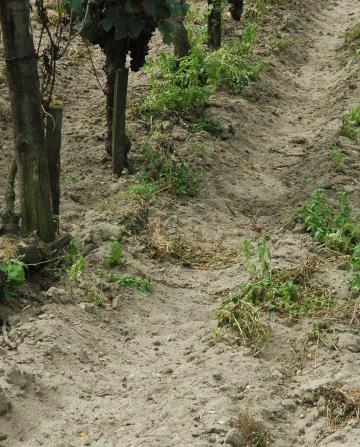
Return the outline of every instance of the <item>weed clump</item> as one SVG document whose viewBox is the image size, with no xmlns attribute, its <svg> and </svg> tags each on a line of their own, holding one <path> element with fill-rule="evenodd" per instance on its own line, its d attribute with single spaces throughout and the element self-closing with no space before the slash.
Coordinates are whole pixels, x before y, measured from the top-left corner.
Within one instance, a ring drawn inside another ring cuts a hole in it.
<svg viewBox="0 0 360 447">
<path fill-rule="evenodd" d="M 311 279 L 316 270 L 317 264 L 315 260 L 309 259 L 301 265 L 293 268 L 281 269 L 272 267 L 271 255 L 264 240 L 260 240 L 257 246 L 257 264 L 251 261 L 254 255 L 254 249 L 250 241 L 246 240 L 243 243 L 243 254 L 245 258 L 247 269 L 250 279 L 239 284 L 236 291 L 230 294 L 222 304 L 218 314 L 219 325 L 228 324 L 238 330 L 242 339 L 259 349 L 266 343 L 270 333 L 270 327 L 260 319 L 260 311 L 278 312 L 291 318 L 323 314 L 336 307 L 337 303 L 332 297 L 330 291 L 323 287 L 311 285 Z"/>
<path fill-rule="evenodd" d="M 323 189 L 316 189 L 309 200 L 299 209 L 299 217 L 304 222 L 306 229 L 315 239 L 331 249 L 335 250 L 349 256 L 349 273 L 352 290 L 356 293 L 360 293 L 360 227 L 359 222 L 352 217 L 350 203 L 349 194 L 344 191 L 339 194 L 337 206 L 335 206 L 329 201 Z"/>
<path fill-rule="evenodd" d="M 219 326 L 230 325 L 238 331 L 242 340 L 251 346 L 257 352 L 261 351 L 268 339 L 271 333 L 271 329 L 269 325 L 262 320 L 259 308 L 255 306 L 251 303 L 239 298 L 237 294 L 232 294 L 228 299 L 226 303 L 224 303 L 218 313 L 218 322 Z"/>
<path fill-rule="evenodd" d="M 110 242 L 109 253 L 106 257 L 103 263 L 104 267 L 107 268 L 111 268 L 117 266 L 118 266 L 124 263 L 123 250 L 122 246 L 118 240 L 114 237 L 112 237 Z"/>
<path fill-rule="evenodd" d="M 149 75 L 152 89 L 142 108 L 143 114 L 154 115 L 159 115 L 170 112 L 180 114 L 193 120 L 202 120 L 206 103 L 217 88 L 224 88 L 238 94 L 249 82 L 254 81 L 263 67 L 263 63 L 251 57 L 253 47 L 256 37 L 255 25 L 248 25 L 245 29 L 241 39 L 227 44 L 218 50 L 209 53 L 201 36 L 193 37 L 192 48 L 190 55 L 179 60 L 174 56 L 162 53 L 156 60 L 149 60 L 147 64 L 146 69 Z"/>
<path fill-rule="evenodd" d="M 343 120 L 343 125 L 342 129 L 343 135 L 353 140 L 357 140 L 360 136 L 360 106 L 356 106 L 358 107 L 353 108 L 350 112 L 346 114 Z"/>
<path fill-rule="evenodd" d="M 331 203 L 327 197 L 324 189 L 318 188 L 313 193 L 309 201 L 302 205 L 299 211 L 299 217 L 304 222 L 307 231 L 311 233 L 316 240 L 324 244 L 330 248 L 341 252 L 347 254 L 351 252 L 353 246 L 360 241 L 360 226 L 351 216 L 349 193 L 344 191 L 339 194 L 337 206 L 336 207 Z"/>
<path fill-rule="evenodd" d="M 135 289 L 144 294 L 148 293 L 152 291 L 152 287 L 150 282 L 148 279 L 136 276 L 130 275 L 122 275 L 112 274 L 110 278 L 113 282 L 115 282 L 119 285 L 123 286 L 127 286 Z"/>
</svg>

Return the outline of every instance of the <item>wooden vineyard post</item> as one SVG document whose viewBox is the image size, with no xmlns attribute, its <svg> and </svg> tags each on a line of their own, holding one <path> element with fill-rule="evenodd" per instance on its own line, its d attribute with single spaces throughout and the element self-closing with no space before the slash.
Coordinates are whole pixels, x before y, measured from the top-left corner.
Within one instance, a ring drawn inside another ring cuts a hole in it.
<svg viewBox="0 0 360 447">
<path fill-rule="evenodd" d="M 58 106 L 50 105 L 48 109 L 46 129 L 46 143 L 50 180 L 50 184 L 53 209 L 53 214 L 56 230 L 59 231 L 60 200 L 60 160 L 61 140 L 62 130 L 63 108 Z"/>
<path fill-rule="evenodd" d="M 128 83 L 129 68 L 123 68 L 116 71 L 115 79 L 114 94 L 113 120 L 112 125 L 112 160 L 113 174 L 120 177 L 125 167 L 126 153 L 125 122 L 126 124 L 126 103 Z"/>
<path fill-rule="evenodd" d="M 215 50 L 221 47 L 222 20 L 222 0 L 208 0 L 208 7 L 209 11 L 208 18 L 208 44 L 209 48 Z"/>
</svg>

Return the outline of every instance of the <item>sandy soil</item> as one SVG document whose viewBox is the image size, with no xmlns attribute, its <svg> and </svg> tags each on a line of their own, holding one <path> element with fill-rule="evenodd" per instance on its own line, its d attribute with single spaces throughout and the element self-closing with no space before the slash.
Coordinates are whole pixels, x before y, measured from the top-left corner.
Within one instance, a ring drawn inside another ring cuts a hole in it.
<svg viewBox="0 0 360 447">
<path fill-rule="evenodd" d="M 12 338 L 18 345 L 16 352 L 0 346 L 0 446 L 61 447 L 94 446 L 201 447 L 222 445 L 235 417 L 244 412 L 265 426 L 274 447 L 306 446 L 357 447 L 360 441 L 359 419 L 353 419 L 329 434 L 320 386 L 331 391 L 333 384 L 341 381 L 341 389 L 359 389 L 360 328 L 345 321 L 333 321 L 331 329 L 337 340 L 337 350 L 303 342 L 312 325 L 311 319 L 292 321 L 273 315 L 267 316 L 272 328 L 272 335 L 261 355 L 254 357 L 250 348 L 236 344 L 231 333 L 215 338 L 216 312 L 224 296 L 244 278 L 243 262 L 236 256 L 216 265 L 194 268 L 166 259 L 162 263 L 150 258 L 143 237 L 160 220 L 165 234 L 192 242 L 209 251 L 212 240 L 221 239 L 225 250 L 238 253 L 242 237 L 269 233 L 274 260 L 280 265 L 297 265 L 311 256 L 322 262 L 318 280 L 336 291 L 342 300 L 347 298 L 346 273 L 341 268 L 341 260 L 329 258 L 291 218 L 296 208 L 320 185 L 334 195 L 345 187 L 351 187 L 353 205 L 360 209 L 359 146 L 339 135 L 343 114 L 359 102 L 359 60 L 344 44 L 344 31 L 360 22 L 360 9 L 357 0 L 294 1 L 273 8 L 272 19 L 263 23 L 257 52 L 268 60 L 268 68 L 257 83 L 248 87 L 240 97 L 220 92 L 211 100 L 210 111 L 236 131 L 222 138 L 201 134 L 184 136 L 203 143 L 206 151 L 198 161 L 205 172 L 200 196 L 194 199 L 175 199 L 165 192 L 132 209 L 108 207 L 116 191 L 133 180 L 112 181 L 108 160 L 104 159 L 104 117 L 100 105 L 104 101 L 82 44 L 78 43 L 76 58 L 63 61 L 57 96 L 65 101 L 62 226 L 85 242 L 87 272 L 71 293 L 59 294 L 60 282 L 54 292 L 35 294 L 36 288 L 21 298 L 23 309 L 11 314 Z M 122 234 L 115 222 L 124 218 L 136 218 L 141 231 L 123 237 L 126 264 L 120 271 L 145 276 L 153 283 L 153 293 L 146 295 L 105 284 L 97 274 L 111 237 Z M 12 146 L 6 92 L 0 102 L 2 150 L 0 188 L 3 192 L 5 166 Z M 296 22 L 296 28 L 288 33 L 289 46 L 280 51 L 273 51 L 271 42 L 285 18 Z M 138 163 L 140 146 L 146 136 L 143 124 L 131 120 L 129 126 L 133 136 L 133 161 Z M 130 98 L 135 98 L 147 89 L 147 77 L 142 73 L 132 76 Z M 88 299 L 89 286 L 103 289 L 105 308 L 82 304 Z M 338 143 L 345 159 L 341 169 L 333 170 L 328 149 Z M 169 129 L 179 154 L 184 148 L 181 129 Z M 101 56 L 92 51 L 102 83 Z M 235 33 L 239 25 L 229 22 L 229 32 Z"/>
</svg>

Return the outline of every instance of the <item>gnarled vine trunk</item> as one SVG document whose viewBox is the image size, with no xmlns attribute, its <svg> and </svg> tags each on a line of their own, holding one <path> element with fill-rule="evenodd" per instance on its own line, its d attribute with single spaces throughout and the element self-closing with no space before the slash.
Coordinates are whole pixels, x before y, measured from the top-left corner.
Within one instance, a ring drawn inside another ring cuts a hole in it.
<svg viewBox="0 0 360 447">
<path fill-rule="evenodd" d="M 242 0 L 229 0 L 230 6 L 230 12 L 234 20 L 239 21 L 241 18 L 243 11 L 244 5 L 244 1 Z"/>
<path fill-rule="evenodd" d="M 55 228 L 53 222 L 49 175 L 43 122 L 41 110 L 41 99 L 36 56 L 31 28 L 29 2 L 24 0 L 0 0 L 0 19 L 11 101 L 16 157 L 19 172 L 20 184 L 21 219 L 22 229 L 24 233 L 36 232 L 43 241 L 52 241 L 55 237 Z"/>
</svg>

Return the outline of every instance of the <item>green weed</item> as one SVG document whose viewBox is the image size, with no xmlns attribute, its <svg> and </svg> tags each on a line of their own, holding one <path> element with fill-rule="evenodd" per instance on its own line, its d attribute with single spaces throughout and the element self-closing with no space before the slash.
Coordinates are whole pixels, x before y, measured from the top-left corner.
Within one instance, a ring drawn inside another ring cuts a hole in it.
<svg viewBox="0 0 360 447">
<path fill-rule="evenodd" d="M 116 196 L 120 198 L 125 197 L 132 197 L 141 199 L 145 199 L 149 197 L 154 194 L 161 189 L 161 183 L 157 181 L 149 180 L 146 177 L 142 172 L 141 172 L 136 175 L 136 183 L 130 186 L 126 189 L 118 193 Z"/>
<path fill-rule="evenodd" d="M 360 54 L 360 25 L 356 25 L 350 29 L 345 33 L 345 39 L 348 44 L 353 48 L 354 48 L 357 53 Z"/>
<path fill-rule="evenodd" d="M 188 128 L 190 132 L 199 132 L 203 131 L 207 132 L 212 135 L 221 135 L 224 130 L 221 124 L 214 119 L 204 115 L 197 118 L 196 122 L 189 124 Z"/>
<path fill-rule="evenodd" d="M 70 267 L 68 270 L 68 275 L 70 280 L 74 281 L 79 279 L 84 272 L 85 270 L 85 260 L 83 256 L 81 254 L 74 262 Z"/>
<path fill-rule="evenodd" d="M 71 264 L 69 268 L 66 269 L 69 279 L 72 281 L 78 280 L 85 271 L 85 260 L 83 254 L 83 248 L 81 242 L 75 238 L 70 242 L 70 246 L 68 255 L 68 259 Z"/>
<path fill-rule="evenodd" d="M 328 200 L 323 189 L 316 189 L 312 195 L 310 200 L 301 207 L 298 215 L 305 224 L 307 231 L 311 233 L 314 238 L 328 247 L 349 256 L 349 272 L 351 288 L 354 293 L 360 293 L 360 224 L 352 217 L 349 197 L 349 193 L 345 192 L 340 193 L 336 207 Z"/>
<path fill-rule="evenodd" d="M 120 285 L 126 286 L 137 289 L 140 292 L 144 294 L 148 293 L 152 291 L 152 287 L 150 282 L 148 279 L 140 277 L 129 275 L 117 275 L 113 274 L 112 276 L 111 274 L 111 279 L 115 282 Z"/>
<path fill-rule="evenodd" d="M 343 124 L 342 131 L 343 135 L 351 139 L 356 140 L 360 137 L 360 106 L 358 106 L 354 108 L 347 114 L 346 114 L 343 120 Z"/>
<path fill-rule="evenodd" d="M 294 21 L 288 18 L 285 18 L 283 22 L 281 27 L 281 31 L 283 31 L 287 32 L 296 28 L 297 27 L 297 23 Z"/>
<path fill-rule="evenodd" d="M 352 250 L 352 246 L 360 242 L 360 228 L 358 223 L 351 217 L 349 194 L 344 191 L 339 194 L 337 206 L 335 207 L 327 198 L 324 190 L 320 188 L 315 190 L 309 201 L 302 205 L 299 211 L 299 217 L 304 222 L 307 231 L 311 233 L 316 240 L 324 244 L 330 248 L 346 254 L 350 254 Z"/>
<path fill-rule="evenodd" d="M 0 271 L 5 274 L 5 285 L 2 291 L 2 295 L 6 298 L 11 297 L 14 293 L 17 287 L 21 286 L 25 281 L 25 274 L 26 264 L 23 263 L 20 258 L 15 258 L 10 260 L 5 264 L 0 266 Z"/>
<path fill-rule="evenodd" d="M 114 237 L 112 237 L 110 243 L 109 252 L 108 256 L 104 260 L 103 264 L 105 268 L 110 268 L 124 264 L 123 250 L 122 246 L 118 240 Z"/>
<path fill-rule="evenodd" d="M 335 168 L 339 168 L 342 164 L 344 159 L 340 149 L 338 146 L 334 146 L 330 151 L 330 156 L 332 160 L 333 164 Z"/>
</svg>

